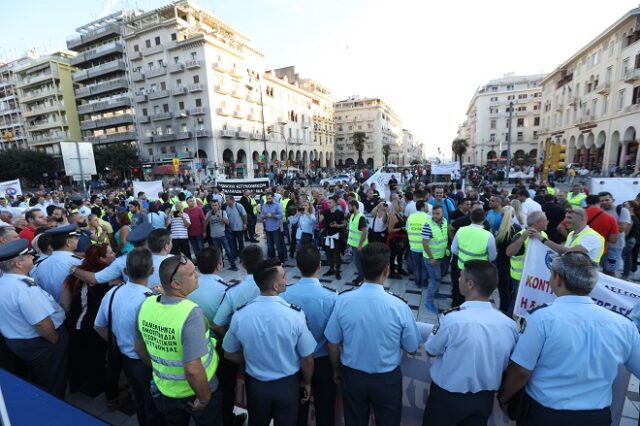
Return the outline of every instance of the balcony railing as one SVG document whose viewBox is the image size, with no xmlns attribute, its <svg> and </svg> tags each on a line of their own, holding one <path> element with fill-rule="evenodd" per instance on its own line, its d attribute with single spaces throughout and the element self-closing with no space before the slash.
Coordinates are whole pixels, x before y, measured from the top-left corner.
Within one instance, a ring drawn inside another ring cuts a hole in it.
<svg viewBox="0 0 640 426">
<path fill-rule="evenodd" d="M 230 93 L 232 89 L 230 86 L 223 84 L 219 85 L 216 85 L 215 87 L 215 91 L 221 94 L 228 94 Z"/>
<path fill-rule="evenodd" d="M 185 66 L 187 69 L 198 68 L 202 66 L 202 61 L 200 60 L 189 60 L 185 62 Z"/>
<path fill-rule="evenodd" d="M 170 92 L 167 90 L 158 90 L 154 92 L 149 92 L 147 95 L 149 100 L 153 100 L 163 98 L 170 96 Z"/>
<path fill-rule="evenodd" d="M 206 108 L 204 107 L 195 107 L 190 109 L 190 115 L 194 116 L 198 115 L 202 115 L 206 114 Z"/>
<path fill-rule="evenodd" d="M 152 121 L 158 121 L 167 120 L 172 118 L 172 113 L 170 112 L 160 112 L 162 113 L 152 114 L 150 117 Z"/>
<path fill-rule="evenodd" d="M 167 134 L 157 135 L 153 136 L 153 141 L 156 142 L 163 142 L 172 141 L 176 139 L 176 135 L 172 133 L 165 133 Z"/>
<path fill-rule="evenodd" d="M 196 131 L 196 136 L 199 137 L 210 137 L 211 135 L 209 130 L 207 129 L 200 129 Z"/>
<path fill-rule="evenodd" d="M 624 80 L 626 83 L 630 83 L 632 84 L 638 81 L 640 81 L 640 68 L 633 68 L 635 69 L 628 70 L 624 75 Z"/>
<path fill-rule="evenodd" d="M 234 130 L 230 130 L 224 129 L 223 130 L 219 130 L 219 137 L 224 138 L 234 138 L 236 133 Z"/>
<path fill-rule="evenodd" d="M 163 51 L 163 46 L 161 45 L 158 45 L 154 46 L 150 46 L 152 47 L 142 49 L 142 56 L 147 56 L 158 53 Z"/>
<path fill-rule="evenodd" d="M 49 96 L 56 95 L 62 95 L 61 89 L 57 88 L 50 88 L 50 89 L 31 91 L 25 93 L 24 95 L 20 96 L 21 103 L 23 103 L 37 99 Z"/>
<path fill-rule="evenodd" d="M 73 81 L 82 81 L 91 78 L 106 74 L 110 72 L 119 71 L 126 71 L 126 65 L 124 61 L 118 60 L 114 60 L 101 65 L 84 70 L 73 73 Z"/>
<path fill-rule="evenodd" d="M 203 91 L 204 87 L 205 86 L 201 83 L 196 83 L 195 84 L 191 84 L 188 88 L 189 92 L 198 92 Z"/>
<path fill-rule="evenodd" d="M 189 139 L 192 137 L 192 133 L 190 131 L 186 131 L 184 132 L 180 132 L 176 133 L 176 140 L 182 140 Z"/>
<path fill-rule="evenodd" d="M 159 76 L 166 75 L 166 71 L 167 71 L 165 67 L 160 67 L 158 68 L 150 69 L 145 72 L 145 76 L 147 79 L 154 78 Z"/>
<path fill-rule="evenodd" d="M 50 70 L 40 74 L 27 77 L 21 79 L 16 83 L 16 87 L 24 87 L 49 80 L 51 80 L 54 78 L 59 78 L 59 75 L 57 71 L 52 71 Z"/>
<path fill-rule="evenodd" d="M 128 81 L 124 78 L 120 78 L 112 80 L 85 87 L 77 90 L 76 93 L 76 97 L 84 97 L 98 94 L 104 92 L 122 88 L 123 89 L 128 89 Z"/>
<path fill-rule="evenodd" d="M 22 115 L 24 118 L 32 116 L 35 116 L 60 110 L 60 106 L 56 104 L 57 105 L 53 105 L 38 107 L 36 108 L 26 109 L 22 111 Z"/>
<path fill-rule="evenodd" d="M 185 65 L 181 63 L 173 63 L 175 64 L 170 64 L 168 68 L 169 69 L 169 73 L 176 73 L 184 71 Z"/>
<path fill-rule="evenodd" d="M 239 131 L 237 132 L 236 133 L 236 137 L 239 139 L 249 139 L 251 134 L 249 133 L 251 132 L 243 131 Z"/>
<path fill-rule="evenodd" d="M 103 144 L 119 142 L 128 141 L 133 141 L 137 139 L 137 135 L 136 132 L 119 132 L 115 133 L 107 134 L 97 136 L 87 137 L 86 139 L 91 142 L 95 144 Z"/>
<path fill-rule="evenodd" d="M 74 57 L 70 61 L 71 65 L 76 65 L 104 56 L 114 53 L 124 53 L 124 47 L 122 43 L 118 41 L 113 41 L 106 44 L 87 51 L 81 53 Z"/>
<path fill-rule="evenodd" d="M 129 97 L 123 96 L 124 97 L 115 98 L 103 101 L 95 102 L 91 103 L 83 104 L 78 107 L 78 112 L 81 114 L 100 111 L 122 107 L 131 106 L 131 101 Z M 145 99 L 146 102 L 146 96 Z"/>
<path fill-rule="evenodd" d="M 172 92 L 173 96 L 178 96 L 185 95 L 187 92 L 187 88 L 183 86 L 181 87 L 177 87 L 173 89 L 172 88 Z"/>
<path fill-rule="evenodd" d="M 135 82 L 145 81 L 145 76 L 143 72 L 141 71 L 136 71 L 132 72 L 132 80 Z"/>
<path fill-rule="evenodd" d="M 120 26 L 116 24 L 109 24 L 102 27 L 68 39 L 66 43 L 68 49 L 73 49 L 87 43 L 97 40 L 101 38 L 112 34 L 115 35 L 120 33 Z"/>
<path fill-rule="evenodd" d="M 216 109 L 216 113 L 219 115 L 225 116 L 229 116 L 231 113 L 229 108 L 227 107 L 219 107 Z"/>
<path fill-rule="evenodd" d="M 146 94 L 140 94 L 134 96 L 134 99 L 136 103 L 143 103 L 148 101 L 148 98 Z"/>
<path fill-rule="evenodd" d="M 603 84 L 598 86 L 596 89 L 598 94 L 606 95 L 610 93 L 611 87 L 611 82 L 604 82 Z"/>
</svg>

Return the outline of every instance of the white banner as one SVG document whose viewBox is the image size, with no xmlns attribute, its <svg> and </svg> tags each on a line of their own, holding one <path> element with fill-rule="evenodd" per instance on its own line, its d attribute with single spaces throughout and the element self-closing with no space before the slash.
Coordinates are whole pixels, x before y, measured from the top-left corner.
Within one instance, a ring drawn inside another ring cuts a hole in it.
<svg viewBox="0 0 640 426">
<path fill-rule="evenodd" d="M 364 183 L 365 186 L 369 186 L 373 183 L 376 183 L 376 188 L 380 194 L 380 198 L 386 198 L 386 186 L 393 175 L 397 182 L 401 182 L 401 173 L 397 172 L 395 173 L 391 173 L 381 172 L 379 168 L 379 170 L 366 180 Z"/>
<path fill-rule="evenodd" d="M 159 200 L 159 193 L 164 192 L 162 179 L 155 181 L 133 181 L 133 194 L 137 199 L 139 192 L 144 192 L 148 200 Z"/>
<path fill-rule="evenodd" d="M 244 191 L 247 190 L 254 192 L 258 195 L 262 193 L 265 187 L 269 185 L 269 178 L 255 178 L 253 179 L 226 179 L 217 181 L 217 186 L 220 187 L 225 195 L 233 195 L 237 201 L 241 198 Z"/>
<path fill-rule="evenodd" d="M 455 171 L 460 172 L 460 166 L 459 162 L 451 162 L 449 163 L 439 163 L 441 164 L 433 163 L 431 165 L 431 175 L 445 175 L 450 176 L 451 173 Z"/>
<path fill-rule="evenodd" d="M 622 178 L 624 177 L 606 178 L 595 177 L 591 179 L 590 186 L 590 193 L 596 194 L 603 191 L 606 191 L 611 193 L 616 201 L 616 204 L 621 204 L 625 201 L 634 200 L 639 192 L 640 194 L 640 178 Z"/>
<path fill-rule="evenodd" d="M 11 196 L 22 195 L 21 185 L 19 179 L 15 179 L 15 180 L 0 182 L 0 196 L 11 195 Z"/>
<path fill-rule="evenodd" d="M 527 310 L 543 304 L 551 304 L 556 297 L 551 290 L 549 282 L 551 274 L 550 267 L 552 260 L 558 254 L 544 246 L 539 240 L 531 240 L 528 245 L 522 276 L 519 286 L 516 300 L 514 313 L 519 316 L 527 318 L 528 314 Z M 598 283 L 589 295 L 598 305 L 610 310 L 627 316 L 633 307 L 640 299 L 640 287 L 636 284 L 599 273 Z"/>
<path fill-rule="evenodd" d="M 521 172 L 523 171 L 519 171 L 517 172 L 510 172 L 509 175 L 509 179 L 531 179 L 535 176 L 534 175 L 533 171 L 529 171 L 529 173 Z"/>
</svg>

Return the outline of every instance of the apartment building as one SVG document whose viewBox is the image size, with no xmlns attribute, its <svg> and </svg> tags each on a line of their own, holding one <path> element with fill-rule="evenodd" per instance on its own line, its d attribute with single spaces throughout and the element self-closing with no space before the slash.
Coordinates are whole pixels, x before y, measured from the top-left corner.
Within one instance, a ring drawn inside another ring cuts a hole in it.
<svg viewBox="0 0 640 426">
<path fill-rule="evenodd" d="M 394 159 L 395 165 L 409 165 L 415 161 L 422 161 L 424 155 L 423 152 L 423 145 L 411 131 L 407 129 L 402 129 L 402 156 Z"/>
<path fill-rule="evenodd" d="M 28 146 L 33 149 L 41 150 L 53 155 L 60 155 L 59 141 L 80 141 L 81 137 L 74 89 L 75 85 L 71 75 L 79 69 L 71 65 L 71 61 L 75 54 L 68 51 L 60 51 L 38 58 L 34 58 L 17 67 L 13 70 Z"/>
<path fill-rule="evenodd" d="M 18 99 L 17 89 L 15 83 L 14 70 L 27 64 L 34 58 L 33 54 L 5 63 L 0 63 L 0 150 L 15 148 L 20 148 L 24 149 L 28 148 L 26 134 L 24 129 L 22 115 Z"/>
<path fill-rule="evenodd" d="M 638 132 L 640 128 L 640 8 L 635 8 L 625 14 L 564 62 L 542 80 L 542 122 L 538 150 L 542 150 L 550 143 L 559 144 L 566 149 L 566 162 L 572 162 L 592 170 L 606 173 L 610 166 L 616 165 L 638 173 L 640 166 Z"/>
<path fill-rule="evenodd" d="M 354 96 L 334 104 L 334 125 L 336 134 L 335 153 L 337 167 L 352 167 L 359 162 L 358 153 L 355 149 L 352 137 L 355 132 L 363 132 L 367 135 L 361 161 L 370 168 L 380 168 L 384 162 L 382 147 L 387 144 L 391 146 L 392 158 L 396 159 L 400 155 L 403 135 L 401 121 L 394 111 L 383 100 L 375 98 L 362 98 Z"/>
<path fill-rule="evenodd" d="M 513 163 L 522 165 L 535 164 L 539 158 L 540 151 L 538 145 L 541 126 L 541 89 L 539 85 L 544 75 L 517 76 L 513 74 L 506 74 L 501 78 L 492 80 L 477 89 L 470 102 L 466 114 L 466 119 L 457 132 L 459 136 L 463 135 L 469 145 L 463 159 L 464 162 L 479 165 L 506 163 L 507 158 L 509 127 L 509 117 L 511 117 L 511 151 Z M 511 105 L 513 109 L 510 115 Z"/>
<path fill-rule="evenodd" d="M 78 84 L 75 94 L 78 101 L 77 109 L 80 117 L 80 125 L 83 140 L 91 142 L 95 145 L 104 146 L 115 143 L 129 143 L 136 144 L 135 116 L 133 106 L 133 100 L 129 88 L 125 44 L 121 34 L 123 21 L 132 17 L 141 12 L 117 12 L 94 21 L 76 29 L 77 34 L 67 39 L 67 48 L 78 53 L 71 59 L 70 64 L 79 68 L 72 76 L 74 82 Z"/>
</svg>

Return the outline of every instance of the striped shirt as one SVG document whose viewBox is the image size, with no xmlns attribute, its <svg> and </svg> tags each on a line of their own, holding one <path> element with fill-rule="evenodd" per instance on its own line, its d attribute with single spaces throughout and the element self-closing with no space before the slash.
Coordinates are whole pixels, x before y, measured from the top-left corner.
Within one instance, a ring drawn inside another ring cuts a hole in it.
<svg viewBox="0 0 640 426">
<path fill-rule="evenodd" d="M 171 235 L 172 239 L 188 239 L 188 225 L 186 227 L 184 222 L 185 222 L 190 225 L 190 220 L 189 216 L 185 213 L 183 213 L 182 217 L 175 217 L 172 212 L 170 224 L 171 228 Z"/>
<path fill-rule="evenodd" d="M 423 239 L 432 239 L 433 235 L 431 227 L 429 223 L 430 222 L 428 222 L 423 225 L 421 235 Z M 443 229 L 444 225 L 444 220 L 439 226 L 441 230 L 445 231 L 447 231 Z M 434 223 L 438 224 L 434 220 L 433 224 Z"/>
</svg>

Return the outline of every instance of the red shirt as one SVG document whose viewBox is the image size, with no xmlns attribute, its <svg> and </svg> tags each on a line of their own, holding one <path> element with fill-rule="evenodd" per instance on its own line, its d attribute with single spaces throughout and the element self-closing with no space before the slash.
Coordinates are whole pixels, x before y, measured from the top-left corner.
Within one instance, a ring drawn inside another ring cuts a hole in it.
<svg viewBox="0 0 640 426">
<path fill-rule="evenodd" d="M 605 212 L 600 207 L 588 207 L 584 210 L 587 212 L 588 226 L 596 231 L 605 238 L 605 243 L 608 242 L 608 237 L 613 234 L 617 235 L 619 233 L 619 229 L 617 221 L 613 216 Z"/>
<path fill-rule="evenodd" d="M 191 224 L 188 229 L 188 236 L 203 236 L 203 224 L 205 217 L 204 213 L 202 208 L 198 207 L 192 208 L 185 208 L 184 211 L 189 217 Z"/>
<path fill-rule="evenodd" d="M 19 238 L 28 240 L 28 247 L 32 249 L 32 241 L 35 237 L 35 228 L 28 226 L 27 226 L 18 234 Z"/>
</svg>

